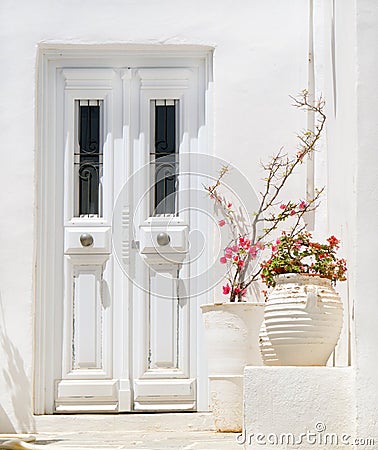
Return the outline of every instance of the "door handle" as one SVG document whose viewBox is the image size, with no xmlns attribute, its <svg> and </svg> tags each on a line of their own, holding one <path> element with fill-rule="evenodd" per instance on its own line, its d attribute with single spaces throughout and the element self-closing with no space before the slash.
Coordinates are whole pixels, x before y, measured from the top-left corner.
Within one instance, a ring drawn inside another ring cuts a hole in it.
<svg viewBox="0 0 378 450">
<path fill-rule="evenodd" d="M 80 237 L 80 242 L 83 247 L 88 247 L 92 245 L 94 241 L 93 237 L 91 234 L 87 233 L 83 233 Z"/>
<path fill-rule="evenodd" d="M 162 232 L 158 234 L 156 240 L 157 238 L 157 243 L 161 246 L 165 246 L 169 244 L 170 242 L 170 237 L 167 233 L 163 232 Z"/>
</svg>

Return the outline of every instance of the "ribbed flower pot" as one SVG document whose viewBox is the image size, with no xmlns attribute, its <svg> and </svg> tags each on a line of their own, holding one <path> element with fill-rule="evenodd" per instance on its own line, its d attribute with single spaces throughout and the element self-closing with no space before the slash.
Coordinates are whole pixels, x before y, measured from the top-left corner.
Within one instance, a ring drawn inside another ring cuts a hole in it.
<svg viewBox="0 0 378 450">
<path fill-rule="evenodd" d="M 215 425 L 218 431 L 229 432 L 240 432 L 242 428 L 243 406 L 243 373 L 245 365 L 262 365 L 259 349 L 258 338 L 264 312 L 264 303 L 233 303 L 211 304 L 201 306 L 204 324 L 208 359 L 209 382 L 212 407 Z"/>
<path fill-rule="evenodd" d="M 280 365 L 279 360 L 278 362 L 277 356 L 273 347 L 268 337 L 264 320 L 263 320 L 260 331 L 259 336 L 259 343 L 262 360 L 264 365 L 271 366 L 275 366 Z"/>
<path fill-rule="evenodd" d="M 284 274 L 276 277 L 276 286 L 270 294 L 265 307 L 264 318 L 264 325 L 261 330 L 260 337 L 260 349 L 265 365 L 312 366 L 325 366 L 337 343 L 340 335 L 343 319 L 343 307 L 340 297 L 333 287 L 330 280 L 317 276 L 293 274 Z"/>
</svg>

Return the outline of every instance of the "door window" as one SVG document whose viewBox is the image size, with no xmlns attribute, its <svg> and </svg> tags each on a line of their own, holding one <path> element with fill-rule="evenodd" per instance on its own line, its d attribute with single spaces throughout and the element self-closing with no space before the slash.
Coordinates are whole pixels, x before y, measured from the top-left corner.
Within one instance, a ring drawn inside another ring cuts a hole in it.
<svg viewBox="0 0 378 450">
<path fill-rule="evenodd" d="M 178 183 L 178 139 L 179 133 L 177 128 L 178 122 L 179 100 L 151 100 L 152 131 L 151 135 L 152 139 L 150 156 L 151 160 L 153 178 L 152 187 L 153 191 L 151 216 L 165 216 L 176 215 L 178 210 L 176 193 L 178 190 L 177 181 Z"/>
<path fill-rule="evenodd" d="M 103 157 L 102 134 L 101 130 L 102 116 L 102 100 L 76 100 L 76 105 L 77 139 L 74 160 L 76 200 L 75 209 L 77 217 L 102 217 L 102 212 L 101 179 L 102 175 Z"/>
</svg>

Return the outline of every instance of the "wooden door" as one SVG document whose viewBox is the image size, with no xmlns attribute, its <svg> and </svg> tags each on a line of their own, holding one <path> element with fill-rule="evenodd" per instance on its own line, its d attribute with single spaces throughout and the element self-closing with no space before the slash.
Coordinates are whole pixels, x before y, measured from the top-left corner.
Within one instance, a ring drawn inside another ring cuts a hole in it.
<svg viewBox="0 0 378 450">
<path fill-rule="evenodd" d="M 64 154 L 63 195 L 63 229 L 62 257 L 64 261 L 62 316 L 61 372 L 55 383 L 55 412 L 153 410 L 195 410 L 197 406 L 197 331 L 198 303 L 190 300 L 190 262 L 189 235 L 193 213 L 190 209 L 190 188 L 191 184 L 188 155 L 196 148 L 192 137 L 198 135 L 199 83 L 198 71 L 187 68 L 168 67 L 154 68 L 77 68 L 59 70 L 57 86 L 57 106 L 61 108 L 63 121 L 57 121 L 57 141 Z"/>
</svg>

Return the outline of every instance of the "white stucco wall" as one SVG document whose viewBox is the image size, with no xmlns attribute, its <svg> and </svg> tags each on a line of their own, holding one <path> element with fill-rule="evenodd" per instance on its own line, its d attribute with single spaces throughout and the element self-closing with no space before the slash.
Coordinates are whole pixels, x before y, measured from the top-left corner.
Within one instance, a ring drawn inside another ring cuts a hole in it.
<svg viewBox="0 0 378 450">
<path fill-rule="evenodd" d="M 348 261 L 348 282 L 338 287 L 345 302 L 346 312 L 343 320 L 351 325 L 344 330 L 344 343 L 335 358 L 342 365 L 351 364 L 351 369 L 339 369 L 325 368 L 321 379 L 333 392 L 316 388 L 317 398 L 306 407 L 308 400 L 300 407 L 305 413 L 305 425 L 321 416 L 325 423 L 341 430 L 360 440 L 370 440 L 370 448 L 376 448 L 378 440 L 378 390 L 376 344 L 378 340 L 378 332 L 374 320 L 378 311 L 375 282 L 376 276 L 375 260 L 378 200 L 377 190 L 378 186 L 377 176 L 378 158 L 376 149 L 378 105 L 377 88 L 378 58 L 374 47 L 378 39 L 378 4 L 373 0 L 354 0 L 342 2 L 325 2 L 315 0 L 315 67 L 316 89 L 326 97 L 327 128 L 325 141 L 317 158 L 316 180 L 326 180 L 327 192 L 326 210 L 321 209 L 318 219 L 325 224 L 318 232 L 323 233 L 327 231 L 340 236 L 343 242 L 342 250 Z M 297 431 L 300 424 L 295 410 L 306 389 L 298 391 L 300 395 L 296 396 L 295 391 L 302 381 L 295 380 L 305 368 L 297 370 L 290 376 L 290 369 L 280 368 L 260 373 L 260 385 L 278 385 L 287 375 L 293 383 L 287 388 L 281 385 L 278 396 L 274 398 L 275 388 L 268 392 L 256 389 L 258 368 L 247 368 L 245 408 L 247 433 L 272 430 L 271 424 L 285 432 Z M 260 402 L 273 404 L 277 419 L 263 413 Z M 317 372 L 310 370 L 311 382 L 316 385 Z M 316 410 L 317 403 L 324 393 L 320 409 Z M 256 413 L 253 409 L 254 401 L 256 406 Z M 311 419 L 307 415 L 315 413 Z M 291 412 L 285 415 L 285 409 Z M 350 442 L 346 448 L 352 448 Z"/>
<path fill-rule="evenodd" d="M 355 406 L 352 386 L 354 377 L 353 369 L 348 367 L 260 367 L 247 366 L 245 370 L 245 425 L 243 434 L 238 437 L 238 442 L 246 449 L 270 448 L 279 450 L 298 449 L 309 450 L 315 448 L 334 450 L 353 448 L 353 443 L 356 436 L 355 425 L 352 419 L 355 413 Z"/>
<path fill-rule="evenodd" d="M 0 265 L 0 431 L 32 430 L 33 340 L 34 213 L 35 203 L 35 120 L 36 55 L 39 43 L 82 44 L 141 43 L 154 45 L 173 44 L 209 45 L 214 47 L 214 107 L 213 116 L 214 154 L 231 162 L 247 175 L 257 190 L 260 178 L 257 161 L 271 154 L 282 145 L 295 149 L 295 132 L 306 125 L 305 115 L 290 107 L 289 94 L 294 94 L 307 85 L 307 2 L 301 0 L 271 1 L 225 1 L 188 2 L 144 0 L 139 2 L 111 0 L 105 3 L 100 1 L 64 2 L 41 0 L 35 2 L 3 0 L 0 39 L 2 102 L 0 121 L 2 148 L 0 155 L 1 178 Z M 317 159 L 316 185 L 327 185 L 327 201 L 318 219 L 323 234 L 332 233 L 341 237 L 349 265 L 349 282 L 340 288 L 349 305 L 345 319 L 352 323 L 351 335 L 347 327 L 339 362 L 345 365 L 351 362 L 356 369 L 357 435 L 370 436 L 375 434 L 378 401 L 377 368 L 374 345 L 378 339 L 373 319 L 376 314 L 374 251 L 377 218 L 377 128 L 375 124 L 378 106 L 377 90 L 378 56 L 370 49 L 377 40 L 378 5 L 372 0 L 336 2 L 332 25 L 332 4 L 314 0 L 317 8 L 315 58 L 316 89 L 326 97 L 328 121 L 326 140 Z M 300 173 L 292 185 L 292 192 L 304 194 L 304 175 Z M 352 343 L 352 355 L 348 349 L 348 338 Z"/>
<path fill-rule="evenodd" d="M 356 436 L 378 438 L 377 422 L 378 388 L 376 373 L 378 368 L 375 345 L 378 340 L 377 330 L 372 319 L 378 312 L 375 290 L 375 271 L 374 257 L 376 249 L 377 209 L 377 174 L 378 158 L 376 150 L 377 133 L 376 120 L 378 112 L 378 98 L 376 92 L 376 84 L 378 69 L 378 58 L 374 47 L 377 39 L 378 4 L 373 0 L 351 0 L 344 2 L 315 2 L 322 14 L 322 55 L 319 62 L 318 80 L 328 102 L 327 109 L 328 120 L 327 129 L 327 221 L 329 230 L 340 235 L 348 262 L 348 282 L 340 289 L 349 309 L 349 314 L 343 318 L 350 323 L 349 333 L 350 351 L 341 355 L 341 361 L 348 355 L 346 362 L 351 364 L 355 371 L 356 416 Z"/>
<path fill-rule="evenodd" d="M 34 168 L 35 155 L 36 93 L 36 59 L 38 43 L 85 44 L 137 43 L 160 45 L 169 44 L 200 44 L 215 47 L 214 66 L 214 154 L 230 161 L 246 173 L 253 183 L 260 179 L 257 162 L 276 151 L 281 145 L 295 146 L 295 132 L 305 126 L 306 116 L 292 108 L 289 96 L 304 88 L 307 82 L 307 4 L 302 0 L 288 0 L 284 2 L 247 0 L 237 2 L 208 0 L 191 2 L 146 0 L 137 2 L 131 0 L 58 1 L 54 0 L 18 1 L 3 0 L 0 39 L 2 106 L 0 113 L 2 148 L 0 155 L 1 178 L 0 258 L 0 311 L 1 315 L 0 388 L 0 431 L 30 430 L 34 427 L 31 413 L 33 374 L 33 322 L 34 300 L 33 290 L 35 234 L 33 220 L 34 215 L 36 178 Z M 304 178 L 300 174 L 291 187 L 304 195 Z"/>
<path fill-rule="evenodd" d="M 213 154 L 230 161 L 246 174 L 257 190 L 260 177 L 257 161 L 271 154 L 282 145 L 295 150 L 295 132 L 305 126 L 306 116 L 290 106 L 289 94 L 294 94 L 307 85 L 307 2 L 302 0 L 269 1 L 243 0 L 237 2 L 212 0 L 191 2 L 146 0 L 61 2 L 48 0 L 11 2 L 3 0 L 0 39 L 2 102 L 0 117 L 2 148 L 0 155 L 1 184 L 0 251 L 0 431 L 30 431 L 33 427 L 32 409 L 34 296 L 33 291 L 35 234 L 34 230 L 35 186 L 38 180 L 35 174 L 36 60 L 38 43 L 83 44 L 139 43 L 155 45 L 174 44 L 210 45 L 214 47 Z M 324 234 L 333 233 L 343 239 L 343 253 L 348 258 L 349 280 L 340 290 L 348 305 L 345 319 L 351 322 L 351 335 L 347 327 L 339 362 L 345 365 L 351 362 L 356 369 L 357 436 L 375 436 L 378 403 L 377 366 L 374 347 L 377 337 L 374 319 L 377 313 L 374 258 L 377 217 L 377 132 L 376 121 L 378 105 L 376 82 L 378 71 L 378 57 L 372 46 L 378 39 L 378 6 L 374 0 L 335 2 L 334 21 L 332 26 L 332 2 L 314 0 L 317 10 L 315 56 L 316 89 L 327 99 L 327 131 L 321 154 L 317 155 L 316 182 L 317 186 L 327 185 L 327 201 L 318 218 Z M 304 177 L 299 174 L 291 187 L 296 196 L 304 194 Z"/>
<path fill-rule="evenodd" d="M 355 296 L 355 284 L 356 260 L 355 256 L 356 228 L 356 199 L 357 125 L 357 100 L 356 21 L 354 2 L 335 3 L 315 1 L 316 25 L 315 39 L 316 87 L 326 100 L 327 124 L 323 148 L 318 156 L 317 173 L 318 184 L 326 186 L 327 199 L 323 213 L 322 234 L 333 234 L 341 240 L 340 254 L 348 260 L 348 276 L 346 282 L 338 283 L 337 288 L 344 301 L 344 325 L 342 333 L 342 340 L 336 351 L 336 358 L 339 365 L 349 365 L 353 357 L 353 307 Z"/>
<path fill-rule="evenodd" d="M 1 176 L 0 261 L 0 431 L 30 431 L 33 427 L 32 409 L 34 296 L 33 291 L 35 234 L 34 229 L 35 187 L 37 181 L 35 172 L 36 62 L 38 43 L 87 44 L 141 43 L 154 45 L 175 44 L 209 45 L 214 47 L 213 153 L 231 162 L 247 175 L 257 190 L 260 178 L 257 161 L 273 153 L 282 145 L 295 151 L 295 132 L 306 125 L 306 116 L 292 108 L 289 97 L 307 85 L 307 2 L 302 0 L 268 1 L 242 0 L 238 2 L 209 0 L 192 2 L 145 0 L 138 2 L 127 0 L 64 2 L 45 0 L 15 2 L 3 0 L 0 33 L 2 104 L 0 119 L 2 146 L 0 157 Z M 378 39 L 378 6 L 374 0 L 351 0 L 336 3 L 332 13 L 332 3 L 315 0 L 317 14 L 315 18 L 315 62 L 316 90 L 323 93 L 327 101 L 327 131 L 321 154 L 317 155 L 316 182 L 317 186 L 327 185 L 327 200 L 318 217 L 318 233 L 323 234 L 333 233 L 343 239 L 343 253 L 348 258 L 349 282 L 339 288 L 348 304 L 345 319 L 353 325 L 345 328 L 343 348 L 339 352 L 339 364 L 351 364 L 356 368 L 357 435 L 370 436 L 375 434 L 378 400 L 377 361 L 374 356 L 377 333 L 373 319 L 377 312 L 374 257 L 377 218 L 377 132 L 376 121 L 378 105 L 376 82 L 378 71 L 378 57 L 372 46 Z M 291 184 L 292 193 L 304 196 L 305 181 L 303 172 Z"/>
<path fill-rule="evenodd" d="M 358 115 L 357 120 L 358 148 L 356 178 L 356 284 L 355 291 L 356 297 L 355 308 L 356 348 L 357 423 L 359 435 L 375 436 L 377 443 L 378 433 L 377 419 L 378 415 L 378 361 L 376 347 L 378 340 L 378 332 L 373 319 L 377 316 L 378 310 L 376 287 L 376 276 L 375 257 L 378 245 L 376 240 L 378 217 L 378 183 L 377 179 L 378 167 L 377 141 L 378 137 L 378 129 L 376 125 L 376 119 L 378 115 L 378 97 L 377 90 L 378 56 L 374 46 L 378 38 L 377 22 L 378 18 L 378 5 L 375 1 L 361 0 L 357 2 L 357 65 L 358 69 L 357 102 Z"/>
</svg>

